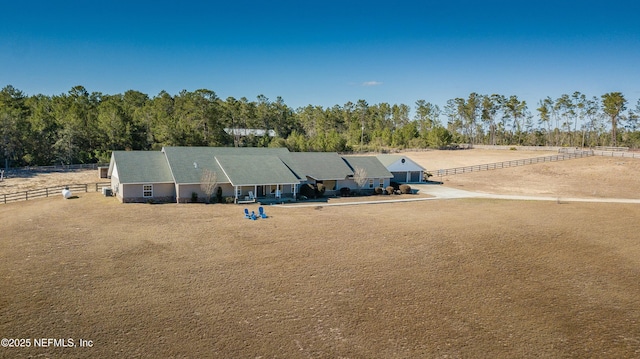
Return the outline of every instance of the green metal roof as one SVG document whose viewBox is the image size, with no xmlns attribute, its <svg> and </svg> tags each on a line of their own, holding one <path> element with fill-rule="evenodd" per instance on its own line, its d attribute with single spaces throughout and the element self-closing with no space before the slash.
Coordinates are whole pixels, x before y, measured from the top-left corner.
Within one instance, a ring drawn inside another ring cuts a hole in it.
<svg viewBox="0 0 640 359">
<path fill-rule="evenodd" d="M 244 148 L 222 147 L 166 147 L 161 151 L 113 151 L 112 162 L 116 164 L 121 183 L 161 183 L 200 184 L 203 171 L 207 169 L 216 173 L 218 183 L 230 183 L 237 186 L 280 184 L 296 184 L 308 177 L 318 180 L 343 180 L 352 175 L 356 166 L 364 168 L 369 178 L 390 178 L 394 177 L 376 156 L 341 156 L 333 152 L 307 152 L 291 153 L 285 148 Z"/>
<path fill-rule="evenodd" d="M 336 152 L 290 152 L 285 154 L 281 154 L 280 157 L 285 164 L 294 172 L 299 179 L 306 180 L 307 176 L 316 180 L 343 180 L 354 173 Z"/>
<path fill-rule="evenodd" d="M 165 153 L 173 176 L 177 184 L 195 184 L 200 183 L 203 169 L 211 170 L 217 174 L 218 183 L 232 183 L 220 166 L 216 160 L 216 156 L 237 155 L 244 157 L 250 157 L 276 155 L 280 153 L 288 153 L 288 149 L 284 148 L 257 148 L 243 147 L 239 148 L 233 147 L 164 147 L 162 151 Z"/>
<path fill-rule="evenodd" d="M 364 169 L 367 174 L 367 178 L 393 178 L 393 176 L 387 169 L 383 163 L 375 156 L 343 156 L 344 161 L 349 165 L 351 169 L 355 171 L 355 167 L 360 167 Z"/>
<path fill-rule="evenodd" d="M 158 151 L 114 151 L 112 154 L 112 163 L 115 163 L 120 183 L 173 183 L 173 179 L 169 166 L 163 153 Z M 110 168 L 110 171 L 114 170 Z"/>
<path fill-rule="evenodd" d="M 298 179 L 287 167 L 278 156 L 272 155 L 260 155 L 256 156 L 246 155 L 218 155 L 215 158 L 232 185 L 237 186 L 280 184 L 295 184 L 300 183 Z"/>
<path fill-rule="evenodd" d="M 387 167 L 396 162 L 400 160 L 403 156 L 398 155 L 384 154 L 379 154 L 381 155 L 376 155 L 376 156 L 381 163 L 386 167 Z"/>
</svg>

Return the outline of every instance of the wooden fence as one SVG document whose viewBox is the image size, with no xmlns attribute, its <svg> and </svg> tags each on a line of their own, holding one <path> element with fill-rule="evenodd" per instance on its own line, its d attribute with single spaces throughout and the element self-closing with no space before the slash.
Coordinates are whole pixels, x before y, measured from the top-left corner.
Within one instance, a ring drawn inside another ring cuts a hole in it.
<svg viewBox="0 0 640 359">
<path fill-rule="evenodd" d="M 622 147 L 609 147 L 608 146 L 609 150 L 598 149 L 606 147 L 597 147 L 592 151 L 594 156 L 610 157 L 633 158 L 640 158 L 640 152 L 634 152 L 626 150 Z M 576 153 L 584 151 L 584 150 L 572 148 L 563 148 L 559 150 L 559 153 Z"/>
<path fill-rule="evenodd" d="M 493 163 L 461 167 L 445 169 L 441 169 L 436 171 L 427 171 L 433 174 L 434 173 L 439 177 L 481 171 L 493 170 L 498 169 L 521 166 L 540 163 L 561 161 L 571 159 L 593 156 L 594 155 L 593 151 L 579 151 L 581 152 L 565 153 L 557 155 L 531 158 L 527 159 L 513 160 Z"/>
<path fill-rule="evenodd" d="M 31 166 L 16 168 L 12 170 L 36 171 L 42 171 L 65 170 L 77 170 L 94 169 L 98 169 L 96 168 L 101 167 L 110 166 L 108 164 L 89 163 L 91 164 L 76 164 L 60 165 L 38 166 Z"/>
<path fill-rule="evenodd" d="M 630 148 L 628 147 L 622 147 L 604 146 L 597 146 L 593 149 L 600 151 L 629 151 Z"/>
<path fill-rule="evenodd" d="M 563 147 L 557 146 L 532 146 L 510 145 L 476 145 L 472 145 L 473 149 L 498 150 L 506 150 L 529 151 L 545 151 L 558 152 Z"/>
<path fill-rule="evenodd" d="M 597 151 L 593 151 L 596 156 L 612 157 L 633 158 L 639 158 L 640 160 L 640 153 L 638 152 L 627 152 L 605 151 L 599 151 L 595 150 Z"/>
<path fill-rule="evenodd" d="M 72 193 L 93 191 L 98 192 L 102 191 L 102 187 L 110 187 L 110 182 L 99 182 L 101 183 L 81 184 L 74 184 L 63 186 L 47 187 L 47 188 L 31 190 L 0 195 L 0 203 L 6 204 L 12 202 L 28 200 L 53 196 L 58 196 L 62 197 L 62 190 L 68 188 Z"/>
</svg>

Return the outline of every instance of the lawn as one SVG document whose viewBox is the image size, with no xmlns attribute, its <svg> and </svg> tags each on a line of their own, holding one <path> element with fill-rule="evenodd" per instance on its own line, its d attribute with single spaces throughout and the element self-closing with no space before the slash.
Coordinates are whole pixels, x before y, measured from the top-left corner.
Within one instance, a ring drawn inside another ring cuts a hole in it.
<svg viewBox="0 0 640 359">
<path fill-rule="evenodd" d="M 1 358 L 137 357 L 390 358 L 541 358 L 576 357 L 627 358 L 640 356 L 640 245 L 638 241 L 640 205 L 471 200 L 450 200 L 317 208 L 266 207 L 269 218 L 252 221 L 242 218 L 242 207 L 234 205 L 125 205 L 94 192 L 75 199 L 50 198 L 0 206 L 2 222 L 0 241 L 0 333 L 7 338 L 66 338 L 92 340 L 93 347 L 55 348 L 0 348 Z"/>
</svg>

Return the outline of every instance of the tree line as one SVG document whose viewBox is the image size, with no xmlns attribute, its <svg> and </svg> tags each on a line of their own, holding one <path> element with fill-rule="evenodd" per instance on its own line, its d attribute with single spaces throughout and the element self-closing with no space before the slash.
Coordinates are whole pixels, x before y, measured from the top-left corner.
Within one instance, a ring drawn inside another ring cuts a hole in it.
<svg viewBox="0 0 640 359">
<path fill-rule="evenodd" d="M 591 98 L 579 92 L 540 100 L 532 112 L 527 103 L 516 96 L 470 94 L 467 98 L 450 99 L 443 107 L 423 100 L 416 101 L 413 109 L 405 104 L 368 104 L 365 100 L 327 107 L 310 105 L 293 109 L 279 96 L 274 102 L 261 94 L 251 101 L 244 97 L 220 99 L 212 90 L 182 91 L 174 96 L 164 91 L 153 97 L 135 90 L 113 95 L 87 91 L 83 86 L 76 86 L 66 93 L 50 96 L 40 94 L 29 96 L 9 84 L 0 91 L 0 157 L 5 167 L 16 166 L 108 162 L 112 150 L 156 150 L 166 146 L 230 146 L 285 147 L 292 151 L 379 151 L 392 148 L 443 148 L 457 144 L 538 145 L 583 147 L 604 146 L 640 147 L 638 120 L 640 116 L 640 101 L 631 109 L 622 93 L 614 92 Z M 261 129 L 266 135 L 248 134 L 229 129 Z M 275 136 L 269 136 L 269 131 L 275 132 Z"/>
</svg>

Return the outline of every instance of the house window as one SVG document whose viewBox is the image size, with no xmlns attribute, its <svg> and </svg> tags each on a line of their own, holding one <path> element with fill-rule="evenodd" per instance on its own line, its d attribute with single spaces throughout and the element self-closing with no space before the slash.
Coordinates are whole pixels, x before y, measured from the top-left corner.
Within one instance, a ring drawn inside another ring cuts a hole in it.
<svg viewBox="0 0 640 359">
<path fill-rule="evenodd" d="M 384 179 L 379 179 L 379 186 L 380 188 L 384 188 Z"/>
<path fill-rule="evenodd" d="M 374 188 L 374 181 L 373 179 L 369 179 L 369 188 Z"/>
<path fill-rule="evenodd" d="M 143 185 L 143 197 L 153 197 L 153 185 L 149 185 L 151 184 L 147 185 Z"/>
</svg>

